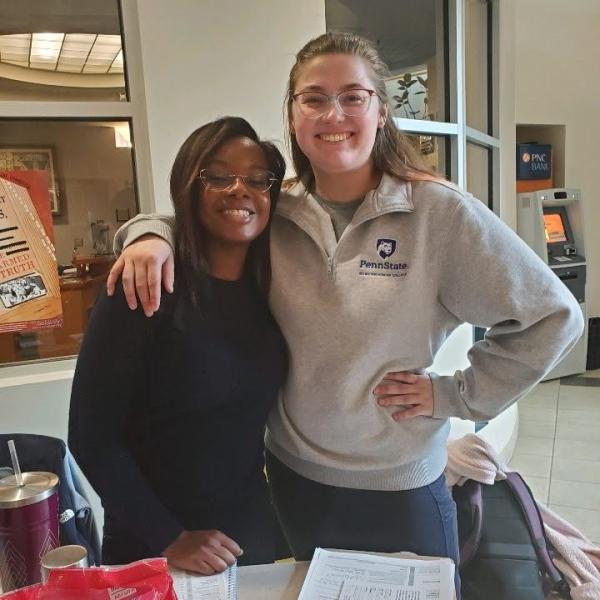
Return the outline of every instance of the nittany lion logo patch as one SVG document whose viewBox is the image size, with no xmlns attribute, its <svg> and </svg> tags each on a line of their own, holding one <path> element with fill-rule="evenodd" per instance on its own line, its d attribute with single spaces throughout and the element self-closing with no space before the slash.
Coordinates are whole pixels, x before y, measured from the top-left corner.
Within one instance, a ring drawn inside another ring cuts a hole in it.
<svg viewBox="0 0 600 600">
<path fill-rule="evenodd" d="M 377 239 L 377 252 L 379 256 L 383 259 L 387 259 L 393 255 L 396 249 L 397 244 L 396 240 L 392 239 Z"/>
</svg>

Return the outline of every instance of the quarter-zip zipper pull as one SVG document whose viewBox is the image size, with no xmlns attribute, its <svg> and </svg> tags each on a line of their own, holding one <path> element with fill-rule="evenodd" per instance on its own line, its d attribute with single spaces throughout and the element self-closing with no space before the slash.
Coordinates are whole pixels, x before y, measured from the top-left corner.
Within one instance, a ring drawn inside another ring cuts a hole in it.
<svg viewBox="0 0 600 600">
<path fill-rule="evenodd" d="M 332 257 L 328 259 L 328 276 L 330 280 L 334 280 L 335 278 L 335 274 L 334 269 L 335 271 L 335 266 L 334 257 L 333 259 Z"/>
</svg>

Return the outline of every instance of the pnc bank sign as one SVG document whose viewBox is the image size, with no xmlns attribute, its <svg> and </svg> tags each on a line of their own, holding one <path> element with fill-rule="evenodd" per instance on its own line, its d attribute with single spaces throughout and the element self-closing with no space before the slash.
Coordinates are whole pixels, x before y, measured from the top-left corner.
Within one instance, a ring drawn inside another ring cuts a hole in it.
<svg viewBox="0 0 600 600">
<path fill-rule="evenodd" d="M 542 144 L 521 144 L 517 156 L 517 179 L 542 179 L 551 177 L 551 149 L 550 145 Z"/>
</svg>

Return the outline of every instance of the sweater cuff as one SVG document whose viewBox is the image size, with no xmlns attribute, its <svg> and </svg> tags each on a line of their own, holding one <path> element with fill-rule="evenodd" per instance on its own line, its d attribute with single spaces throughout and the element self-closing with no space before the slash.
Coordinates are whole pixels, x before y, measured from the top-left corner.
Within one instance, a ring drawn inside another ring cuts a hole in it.
<svg viewBox="0 0 600 600">
<path fill-rule="evenodd" d="M 442 376 L 432 372 L 428 372 L 433 385 L 433 418 L 446 419 L 450 417 L 458 417 L 464 419 L 469 419 L 469 409 L 460 395 L 458 388 L 459 383 L 454 376 Z"/>
<path fill-rule="evenodd" d="M 173 250 L 173 233 L 170 225 L 160 220 L 142 220 L 129 223 L 126 228 L 119 230 L 115 236 L 113 244 L 114 253 L 118 256 L 122 251 L 142 236 L 149 234 L 158 236 L 167 242 Z"/>
</svg>

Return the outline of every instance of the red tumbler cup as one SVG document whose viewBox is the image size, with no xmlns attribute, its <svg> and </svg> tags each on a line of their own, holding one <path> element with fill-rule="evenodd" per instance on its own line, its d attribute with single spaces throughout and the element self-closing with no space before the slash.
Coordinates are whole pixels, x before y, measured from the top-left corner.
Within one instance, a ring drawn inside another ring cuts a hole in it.
<svg viewBox="0 0 600 600">
<path fill-rule="evenodd" d="M 59 545 L 58 492 L 59 479 L 55 474 L 44 472 L 27 472 L 22 474 L 23 485 L 19 486 L 14 475 L 0 480 L 0 584 L 2 591 L 6 592 L 41 581 L 40 565 L 41 557 Z"/>
</svg>

